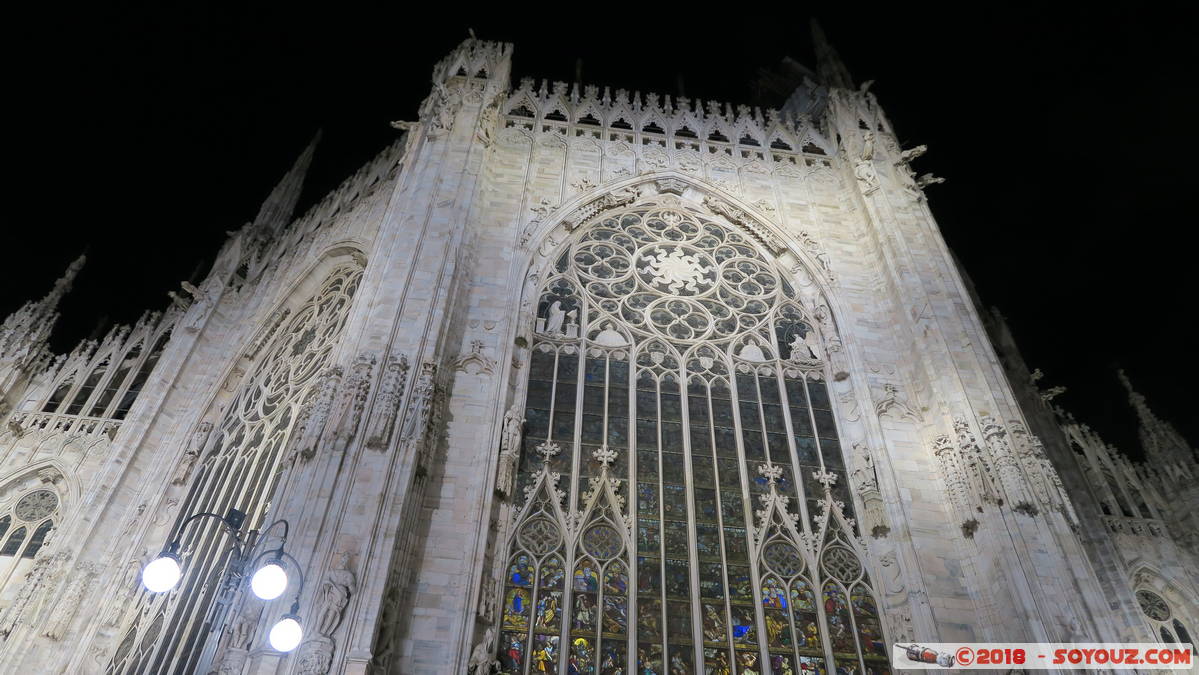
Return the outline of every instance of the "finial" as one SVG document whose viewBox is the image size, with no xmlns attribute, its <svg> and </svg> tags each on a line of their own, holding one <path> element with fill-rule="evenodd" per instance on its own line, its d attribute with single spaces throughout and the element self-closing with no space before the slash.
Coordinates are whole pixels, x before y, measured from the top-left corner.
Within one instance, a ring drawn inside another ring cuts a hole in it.
<svg viewBox="0 0 1199 675">
<path fill-rule="evenodd" d="M 1143 408 L 1148 409 L 1145 396 L 1134 389 L 1130 379 L 1122 368 L 1118 368 L 1116 372 L 1118 378 L 1128 393 L 1130 403 L 1139 413 Z"/>
<path fill-rule="evenodd" d="M 85 254 L 81 254 L 68 266 L 64 273 L 55 283 L 53 288 L 47 297 L 46 302 L 52 306 L 56 304 L 66 293 L 70 291 L 74 281 L 87 259 Z"/>
</svg>

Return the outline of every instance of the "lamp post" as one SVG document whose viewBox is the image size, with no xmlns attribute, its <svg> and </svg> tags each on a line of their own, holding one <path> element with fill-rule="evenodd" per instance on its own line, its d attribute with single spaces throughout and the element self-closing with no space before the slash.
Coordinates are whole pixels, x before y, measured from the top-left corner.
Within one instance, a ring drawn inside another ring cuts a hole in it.
<svg viewBox="0 0 1199 675">
<path fill-rule="evenodd" d="M 300 595 L 305 584 L 301 567 L 297 560 L 284 550 L 289 530 L 289 522 L 283 519 L 277 520 L 260 532 L 254 529 L 244 535 L 240 531 L 246 516 L 244 512 L 230 508 L 224 516 L 208 512 L 197 513 L 190 516 L 180 525 L 174 538 L 157 557 L 145 566 L 142 573 L 143 586 L 152 593 L 163 593 L 175 587 L 181 578 L 183 562 L 179 554 L 182 536 L 188 525 L 201 518 L 215 518 L 233 539 L 234 553 L 226 574 L 226 582 L 232 587 L 243 580 L 248 569 L 255 570 L 250 578 L 249 586 L 254 595 L 260 599 L 269 601 L 280 597 L 288 589 L 289 579 L 284 565 L 289 562 L 299 576 L 299 581 L 291 607 L 269 631 L 268 638 L 271 647 L 281 652 L 290 652 L 298 646 L 303 636 L 302 624 L 298 615 Z M 278 546 L 259 551 L 259 546 L 265 539 L 266 534 L 280 524 L 284 529 Z"/>
</svg>

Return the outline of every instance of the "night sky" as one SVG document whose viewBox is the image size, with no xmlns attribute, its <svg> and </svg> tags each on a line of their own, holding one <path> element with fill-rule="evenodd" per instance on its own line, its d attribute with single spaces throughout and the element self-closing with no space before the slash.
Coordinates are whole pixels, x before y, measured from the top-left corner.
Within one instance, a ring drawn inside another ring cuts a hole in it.
<svg viewBox="0 0 1199 675">
<path fill-rule="evenodd" d="M 1195 258 L 1188 233 L 1196 224 L 1195 11 L 1185 4 L 1150 11 L 1091 8 L 1057 15 L 1001 7 L 967 14 L 931 13 L 897 2 L 886 12 L 855 2 L 830 11 L 826 2 L 779 15 L 764 5 L 734 6 L 722 12 L 678 5 L 509 4 L 519 20 L 470 13 L 451 3 L 385 11 L 342 9 L 311 13 L 291 5 L 164 8 L 47 4 L 51 15 L 9 24 L 7 157 L 17 176 L 9 181 L 1 314 L 44 294 L 69 261 L 87 248 L 89 260 L 63 310 L 52 345 L 60 352 L 112 322 L 132 322 L 145 308 L 162 309 L 181 280 L 203 275 L 225 235 L 253 217 L 260 201 L 317 129 L 325 129 L 301 208 L 316 201 L 396 136 L 388 121 L 412 118 L 429 89 L 430 67 L 473 29 L 480 38 L 515 42 L 514 75 L 573 81 L 580 66 L 584 83 L 773 106 L 781 102 L 761 85 L 760 71 L 776 70 L 784 55 L 814 67 L 807 18 L 815 14 L 858 82 L 868 79 L 906 147 L 929 144 L 915 168 L 949 179 L 928 189 L 932 212 L 987 305 L 996 305 L 1007 316 L 1029 364 L 1047 372 L 1041 385 L 1070 388 L 1058 402 L 1136 456 L 1136 422 L 1113 370 L 1123 366 L 1158 413 L 1171 419 L 1195 444 L 1199 437 L 1196 417 Z"/>
</svg>

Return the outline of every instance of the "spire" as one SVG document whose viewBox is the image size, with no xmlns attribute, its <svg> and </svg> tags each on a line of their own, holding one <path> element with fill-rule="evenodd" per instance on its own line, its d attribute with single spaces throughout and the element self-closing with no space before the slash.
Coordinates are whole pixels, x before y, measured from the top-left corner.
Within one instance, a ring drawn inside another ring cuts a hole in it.
<svg viewBox="0 0 1199 675">
<path fill-rule="evenodd" d="M 831 45 L 818 21 L 813 17 L 810 22 L 812 36 L 817 62 L 817 71 L 822 82 L 828 86 L 849 89 L 854 87 L 852 79 L 846 67 L 836 51 Z"/>
<path fill-rule="evenodd" d="M 58 318 L 57 305 L 69 290 L 86 261 L 86 255 L 80 255 L 67 268 L 48 294 L 40 300 L 27 302 L 0 323 L 0 363 L 10 367 L 0 367 L 0 390 L 11 385 L 14 373 L 25 368 L 35 361 L 37 356 L 46 350 L 46 342 Z"/>
<path fill-rule="evenodd" d="M 42 305 L 52 310 L 56 308 L 58 303 L 65 294 L 69 292 L 79 272 L 85 264 L 87 259 L 85 254 L 81 254 L 73 261 L 68 266 L 61 277 L 56 281 L 51 291 L 42 301 Z"/>
<path fill-rule="evenodd" d="M 318 130 L 304 150 L 264 201 L 253 223 L 255 230 L 263 231 L 269 236 L 281 231 L 290 221 L 301 194 L 305 178 L 318 144 L 322 136 L 322 130 Z"/>
<path fill-rule="evenodd" d="M 1142 446 L 1148 458 L 1155 463 L 1171 463 L 1181 460 L 1194 462 L 1194 452 L 1179 432 L 1169 423 L 1158 417 L 1148 406 L 1145 396 L 1135 390 L 1124 370 L 1118 369 L 1117 376 L 1129 394 L 1129 402 L 1137 414 L 1140 425 L 1140 437 Z"/>
</svg>

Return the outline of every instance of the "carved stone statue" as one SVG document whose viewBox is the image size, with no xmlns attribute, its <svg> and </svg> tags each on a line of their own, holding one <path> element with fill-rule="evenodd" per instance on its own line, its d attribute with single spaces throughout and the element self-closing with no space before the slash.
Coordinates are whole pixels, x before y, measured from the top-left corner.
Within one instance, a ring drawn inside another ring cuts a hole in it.
<svg viewBox="0 0 1199 675">
<path fill-rule="evenodd" d="M 627 339 L 614 329 L 614 325 L 610 322 L 605 322 L 601 331 L 594 340 L 597 345 L 608 347 L 622 347 L 628 345 Z"/>
<path fill-rule="evenodd" d="M 495 490 L 506 498 L 511 497 L 516 464 L 519 457 L 522 437 L 522 430 L 525 419 L 521 416 L 518 403 L 513 405 L 505 415 L 501 441 L 501 450 Z"/>
<path fill-rule="evenodd" d="M 316 634 L 313 638 L 306 640 L 297 659 L 296 672 L 302 675 L 324 675 L 330 671 L 336 644 L 332 636 L 343 621 L 343 613 L 356 587 L 356 579 L 354 573 L 349 570 L 350 553 L 341 551 L 337 556 L 337 561 L 327 574 L 316 599 Z"/>
<path fill-rule="evenodd" d="M 854 174 L 861 184 L 865 193 L 869 194 L 878 188 L 878 177 L 874 165 L 874 132 L 867 132 L 864 136 L 863 148 L 860 157 L 855 163 Z"/>
<path fill-rule="evenodd" d="M 195 465 L 201 454 L 213 427 L 211 422 L 201 422 L 191 437 L 188 447 L 172 481 L 172 485 L 182 485 L 186 483 Z"/>
<path fill-rule="evenodd" d="M 117 581 L 117 587 L 112 601 L 112 605 L 104 622 L 105 626 L 114 627 L 119 625 L 123 617 L 129 601 L 136 592 L 138 585 L 138 578 L 143 566 L 144 555 L 129 560 L 125 565 L 123 572 Z"/>
<path fill-rule="evenodd" d="M 792 361 L 801 362 L 817 362 L 822 361 L 822 352 L 815 330 L 809 330 L 807 334 L 801 338 L 799 335 L 795 335 L 790 343 L 791 353 L 790 357 Z"/>
<path fill-rule="evenodd" d="M 566 312 L 562 309 L 560 301 L 555 300 L 549 307 L 544 332 L 551 335 L 563 333 L 562 332 L 566 316 Z"/>
<path fill-rule="evenodd" d="M 931 173 L 925 173 L 916 179 L 917 186 L 922 188 L 934 184 L 940 184 L 945 182 L 945 178 L 935 176 Z"/>
<path fill-rule="evenodd" d="M 338 556 L 336 565 L 328 572 L 320 590 L 317 602 L 316 628 L 320 634 L 331 637 L 342 621 L 344 608 L 348 605 L 350 597 L 356 589 L 356 578 L 353 572 L 348 569 L 350 556 L 349 552 L 340 552 Z"/>
<path fill-rule="evenodd" d="M 468 665 L 468 672 L 471 675 L 486 675 L 491 671 L 494 660 L 492 655 L 495 636 L 494 628 L 488 627 L 483 636 L 481 641 L 474 646 Z"/>
<path fill-rule="evenodd" d="M 227 633 L 228 639 L 214 671 L 217 675 L 239 675 L 243 670 L 249 654 L 249 650 L 255 629 L 261 616 L 262 609 L 260 604 L 249 602 L 235 617 Z"/>
<path fill-rule="evenodd" d="M 421 372 L 412 391 L 401 434 L 401 440 L 406 441 L 416 440 L 424 432 L 436 386 L 435 379 L 437 364 L 425 361 L 421 368 Z"/>
<path fill-rule="evenodd" d="M 908 403 L 901 398 L 898 387 L 891 383 L 884 383 L 884 395 L 875 405 L 876 414 L 881 417 L 889 413 L 893 414 L 897 419 L 909 418 L 917 422 L 921 421 L 921 415 Z"/>
<path fill-rule="evenodd" d="M 187 313 L 192 315 L 184 329 L 189 332 L 194 332 L 199 330 L 211 308 L 215 305 L 219 291 L 217 289 L 219 284 L 212 282 L 205 283 L 201 289 L 186 281 L 181 281 L 181 288 L 188 294 L 192 296 L 193 300 L 187 309 Z"/>
<path fill-rule="evenodd" d="M 756 362 L 763 362 L 767 360 L 765 355 L 758 343 L 757 338 L 751 336 L 746 339 L 746 342 L 738 354 L 739 357 L 747 361 Z"/>
</svg>

